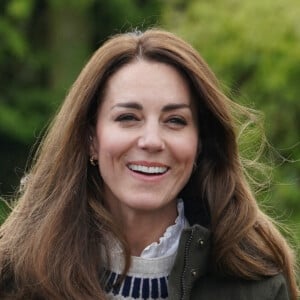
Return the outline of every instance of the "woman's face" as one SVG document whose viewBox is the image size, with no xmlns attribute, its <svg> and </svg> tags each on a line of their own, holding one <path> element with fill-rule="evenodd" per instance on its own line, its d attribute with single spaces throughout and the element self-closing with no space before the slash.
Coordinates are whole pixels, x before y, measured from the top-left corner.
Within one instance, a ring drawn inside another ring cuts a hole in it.
<svg viewBox="0 0 300 300">
<path fill-rule="evenodd" d="M 139 60 L 126 65 L 116 72 L 108 81 L 102 103 L 98 111 L 95 133 L 91 150 L 91 154 L 98 159 L 99 169 L 104 182 L 104 188 L 105 202 L 111 210 L 118 209 L 128 209 L 138 211 L 158 210 L 170 205 L 187 182 L 191 174 L 196 157 L 198 141 L 198 132 L 190 90 L 186 81 L 174 67 L 162 63 Z"/>
</svg>

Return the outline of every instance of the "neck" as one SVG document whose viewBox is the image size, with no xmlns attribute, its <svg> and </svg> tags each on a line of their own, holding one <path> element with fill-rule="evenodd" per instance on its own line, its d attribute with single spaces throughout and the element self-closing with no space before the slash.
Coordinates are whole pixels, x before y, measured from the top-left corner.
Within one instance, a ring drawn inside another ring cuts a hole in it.
<svg viewBox="0 0 300 300">
<path fill-rule="evenodd" d="M 139 256 L 145 248 L 149 245 L 154 242 L 158 242 L 160 238 L 165 232 L 168 227 L 174 224 L 177 216 L 177 204 L 175 200 L 170 203 L 164 207 L 157 210 L 152 211 L 135 211 L 134 209 L 130 209 L 126 208 L 126 210 L 120 208 L 120 209 L 112 211 L 113 216 L 119 221 L 120 228 L 122 228 L 130 248 L 131 256 Z"/>
</svg>

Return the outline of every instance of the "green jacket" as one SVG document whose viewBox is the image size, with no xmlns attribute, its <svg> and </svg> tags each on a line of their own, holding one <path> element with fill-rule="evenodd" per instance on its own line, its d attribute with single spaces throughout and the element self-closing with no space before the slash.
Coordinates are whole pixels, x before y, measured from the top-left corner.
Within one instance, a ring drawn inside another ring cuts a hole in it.
<svg viewBox="0 0 300 300">
<path fill-rule="evenodd" d="M 284 278 L 281 274 L 259 281 L 252 281 L 240 279 L 232 279 L 217 277 L 209 273 L 210 237 L 210 232 L 206 228 L 197 224 L 184 230 L 182 234 L 178 251 L 174 266 L 169 277 L 169 299 L 172 300 L 260 300 L 285 300 L 289 299 L 287 286 Z"/>
</svg>

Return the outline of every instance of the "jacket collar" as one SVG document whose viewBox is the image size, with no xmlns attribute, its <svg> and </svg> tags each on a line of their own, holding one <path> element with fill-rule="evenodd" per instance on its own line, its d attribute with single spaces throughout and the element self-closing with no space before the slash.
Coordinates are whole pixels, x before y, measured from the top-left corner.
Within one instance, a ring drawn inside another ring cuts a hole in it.
<svg viewBox="0 0 300 300">
<path fill-rule="evenodd" d="M 169 286 L 173 288 L 170 289 L 170 299 L 189 299 L 188 295 L 190 294 L 191 288 L 198 279 L 209 271 L 210 251 L 210 239 L 211 233 L 208 229 L 198 224 L 194 224 L 194 225 L 183 230 L 181 236 L 176 259 L 169 277 Z"/>
</svg>

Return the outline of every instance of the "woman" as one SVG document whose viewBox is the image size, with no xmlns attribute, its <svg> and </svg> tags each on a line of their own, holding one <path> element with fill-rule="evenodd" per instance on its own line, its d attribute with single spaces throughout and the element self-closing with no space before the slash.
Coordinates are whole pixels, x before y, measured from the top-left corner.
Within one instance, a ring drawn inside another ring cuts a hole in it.
<svg viewBox="0 0 300 300">
<path fill-rule="evenodd" d="M 297 299 L 297 288 L 295 279 L 293 253 L 270 219 L 260 211 L 245 178 L 237 147 L 235 126 L 231 111 L 247 114 L 246 110 L 233 103 L 222 94 L 214 76 L 204 61 L 192 47 L 174 35 L 160 30 L 149 30 L 144 33 L 132 33 L 115 36 L 104 44 L 93 56 L 84 68 L 74 84 L 41 144 L 17 204 L 1 229 L 0 251 L 1 279 L 1 299 L 237 299 Z"/>
</svg>

